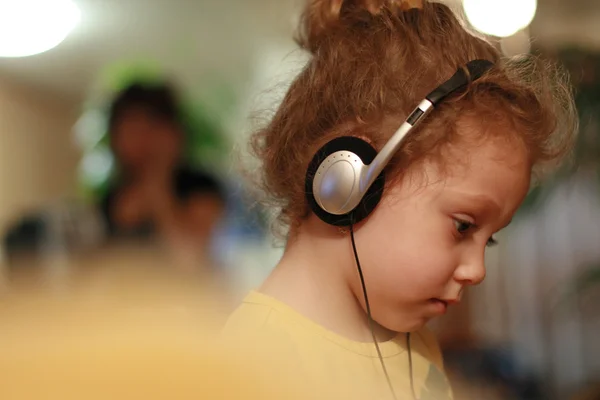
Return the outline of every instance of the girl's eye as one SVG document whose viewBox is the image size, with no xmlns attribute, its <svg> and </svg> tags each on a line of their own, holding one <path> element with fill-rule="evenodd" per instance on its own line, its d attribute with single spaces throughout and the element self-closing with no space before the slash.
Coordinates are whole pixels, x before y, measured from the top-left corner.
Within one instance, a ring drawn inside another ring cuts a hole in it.
<svg viewBox="0 0 600 400">
<path fill-rule="evenodd" d="M 458 219 L 454 220 L 456 230 L 459 234 L 464 235 L 467 231 L 475 226 L 475 224 L 470 222 Z M 487 247 L 492 247 L 498 244 L 497 240 L 492 236 L 488 240 L 486 244 Z"/>
<path fill-rule="evenodd" d="M 457 219 L 454 220 L 454 221 L 456 229 L 458 233 L 462 234 L 466 233 L 469 229 L 473 227 L 474 224 L 469 222 Z"/>
<path fill-rule="evenodd" d="M 492 247 L 498 244 L 498 242 L 493 236 L 489 238 L 486 245 L 488 247 Z"/>
</svg>

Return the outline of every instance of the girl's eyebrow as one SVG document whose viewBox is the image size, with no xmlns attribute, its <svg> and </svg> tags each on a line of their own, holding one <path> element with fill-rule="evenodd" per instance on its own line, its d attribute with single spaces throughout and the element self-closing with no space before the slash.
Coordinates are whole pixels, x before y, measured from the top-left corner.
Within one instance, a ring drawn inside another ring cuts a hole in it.
<svg viewBox="0 0 600 400">
<path fill-rule="evenodd" d="M 484 194 L 478 195 L 463 193 L 462 194 L 469 197 L 470 201 L 476 202 L 488 211 L 492 211 L 494 212 L 501 213 L 502 208 L 500 206 L 496 201 L 489 196 Z"/>
<path fill-rule="evenodd" d="M 500 214 L 502 209 L 498 203 L 491 197 L 487 195 L 483 194 L 473 194 L 460 191 L 454 191 L 455 194 L 466 197 L 468 202 L 472 202 L 477 204 L 477 207 L 484 211 L 491 213 L 496 213 Z M 499 230 L 505 229 L 512 221 L 512 218 L 506 222 Z"/>
<path fill-rule="evenodd" d="M 488 195 L 484 194 L 474 194 L 461 191 L 457 190 L 452 190 L 453 194 L 460 197 L 465 198 L 470 202 L 475 203 L 477 207 L 484 211 L 490 212 L 494 212 L 500 214 L 502 210 L 500 206 L 493 198 Z"/>
</svg>

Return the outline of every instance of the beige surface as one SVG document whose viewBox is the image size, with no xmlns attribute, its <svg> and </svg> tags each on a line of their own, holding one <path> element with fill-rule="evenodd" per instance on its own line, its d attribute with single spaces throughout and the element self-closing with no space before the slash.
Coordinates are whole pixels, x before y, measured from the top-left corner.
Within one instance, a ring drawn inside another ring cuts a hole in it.
<svg viewBox="0 0 600 400">
<path fill-rule="evenodd" d="M 217 326 L 213 304 L 208 298 L 216 299 L 206 287 L 172 275 L 131 269 L 127 271 L 107 271 L 103 274 L 89 274 L 74 281 L 69 290 L 60 292 L 49 290 L 38 284 L 24 286 L 0 299 L 0 380 L 0 398 L 15 400 L 44 399 L 48 400 L 83 399 L 91 400 L 100 399 L 275 399 L 294 398 L 280 393 L 287 388 L 278 387 L 277 381 L 260 376 L 234 355 L 221 351 L 213 336 Z"/>
</svg>

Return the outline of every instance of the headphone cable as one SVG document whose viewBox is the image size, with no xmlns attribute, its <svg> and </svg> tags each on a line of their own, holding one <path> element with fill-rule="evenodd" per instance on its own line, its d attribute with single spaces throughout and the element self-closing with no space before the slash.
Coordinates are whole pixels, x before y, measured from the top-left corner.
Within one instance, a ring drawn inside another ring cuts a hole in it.
<svg viewBox="0 0 600 400">
<path fill-rule="evenodd" d="M 408 355 L 409 366 L 410 378 L 410 383 L 411 391 L 412 395 L 415 400 L 417 399 L 415 389 L 414 387 L 413 370 L 412 355 L 410 342 L 411 336 L 410 332 L 406 332 L 406 339 Z"/>
<path fill-rule="evenodd" d="M 378 342 L 376 338 L 373 325 L 374 321 L 371 313 L 366 286 L 355 243 L 353 224 L 352 223 L 349 227 L 353 251 L 358 270 L 362 288 L 365 301 L 365 305 L 367 313 L 369 327 L 376 349 L 386 380 L 391 392 L 393 399 L 397 400 L 397 398 L 381 353 Z M 411 347 L 410 340 L 410 331 L 406 335 L 406 342 L 408 354 L 409 369 L 409 373 L 411 392 L 413 399 L 417 399 L 414 385 L 413 368 Z"/>
<path fill-rule="evenodd" d="M 370 308 L 366 287 L 362 270 L 358 256 L 354 237 L 354 233 L 353 224 L 351 224 L 349 228 L 350 228 L 350 233 L 353 250 L 359 274 L 364 297 L 365 303 L 368 319 L 369 326 L 376 349 L 382 368 L 393 398 L 395 400 L 397 400 L 397 398 L 381 353 L 378 342 L 376 338 L 373 326 L 373 320 Z M 411 369 L 411 386 L 412 384 L 412 367 Z M 410 361 L 410 355 L 409 358 Z"/>
</svg>

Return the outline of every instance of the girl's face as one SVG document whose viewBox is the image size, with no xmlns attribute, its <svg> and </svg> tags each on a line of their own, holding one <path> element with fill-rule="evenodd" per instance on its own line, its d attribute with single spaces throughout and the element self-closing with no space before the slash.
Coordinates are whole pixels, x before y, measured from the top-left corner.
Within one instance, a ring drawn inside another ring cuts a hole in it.
<svg viewBox="0 0 600 400">
<path fill-rule="evenodd" d="M 367 287 L 373 318 L 382 326 L 395 332 L 406 332 L 418 329 L 431 318 L 445 313 L 447 306 L 459 302 L 465 287 L 480 283 L 485 277 L 484 254 L 487 247 L 494 244 L 493 235 L 507 225 L 526 195 L 529 187 L 531 170 L 524 147 L 493 139 L 467 151 L 468 146 L 453 148 L 454 154 L 460 162 L 443 175 L 432 166 L 426 169 L 427 180 L 409 179 L 387 190 L 379 206 L 367 220 L 356 228 L 356 244 Z M 360 282 L 356 277 L 356 266 L 345 271 L 355 296 L 363 303 L 363 297 Z"/>
</svg>

